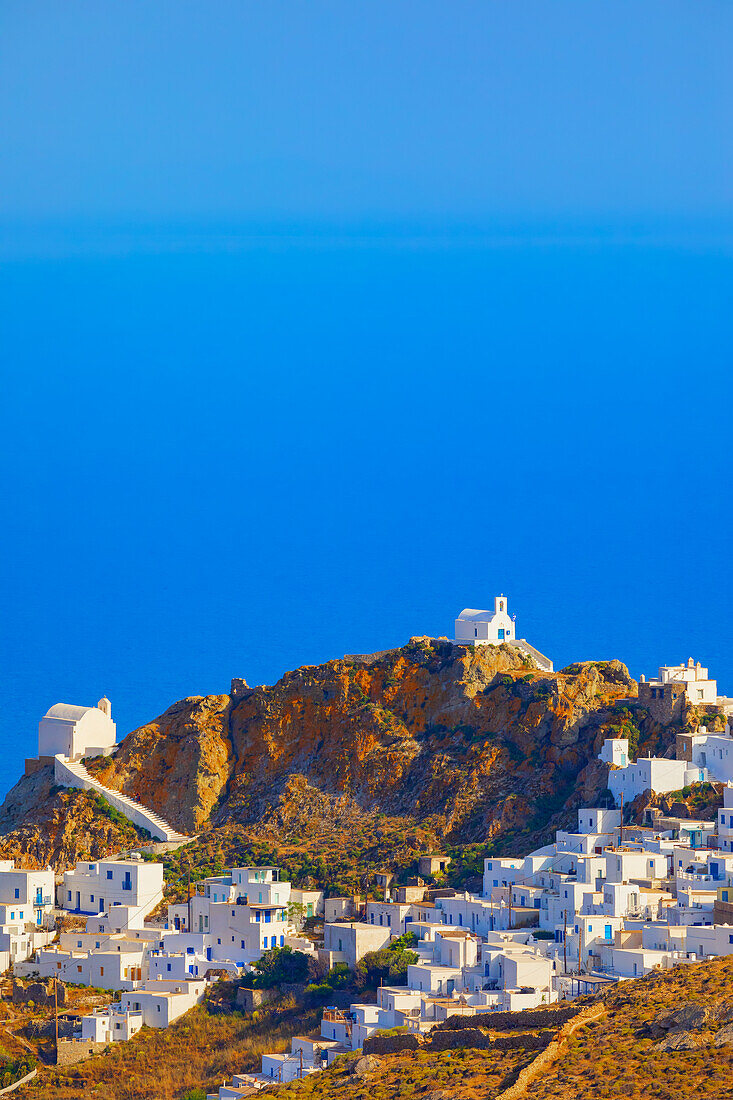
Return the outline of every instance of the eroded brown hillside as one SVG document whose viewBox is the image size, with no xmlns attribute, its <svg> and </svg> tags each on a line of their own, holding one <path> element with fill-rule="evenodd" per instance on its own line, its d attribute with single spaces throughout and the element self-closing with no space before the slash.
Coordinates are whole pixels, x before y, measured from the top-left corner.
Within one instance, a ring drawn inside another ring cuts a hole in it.
<svg viewBox="0 0 733 1100">
<path fill-rule="evenodd" d="M 679 726 L 659 726 L 638 704 L 636 685 L 621 662 L 587 662 L 549 675 L 511 647 L 467 648 L 429 639 L 413 639 L 409 645 L 371 657 L 336 660 L 288 673 L 274 685 L 248 689 L 241 681 L 235 694 L 184 699 L 124 739 L 114 758 L 94 760 L 89 766 L 105 784 L 138 798 L 183 831 L 228 838 L 225 850 L 244 850 L 253 836 L 279 845 L 322 851 L 324 846 L 348 848 L 356 835 L 367 836 L 373 852 L 391 832 L 413 836 L 416 847 L 426 842 L 463 843 L 494 841 L 495 849 L 542 842 L 550 829 L 570 820 L 575 807 L 599 796 L 605 786 L 605 769 L 595 759 L 605 736 L 627 734 L 636 748 L 663 752 L 672 745 Z M 35 819 L 37 798 L 29 791 L 23 800 L 26 819 Z M 8 820 L 7 801 L 0 818 Z"/>
<path fill-rule="evenodd" d="M 211 826 L 276 822 L 286 829 L 291 818 L 299 835 L 308 827 L 300 809 L 310 803 L 312 822 L 336 812 L 383 813 L 391 817 L 440 820 L 445 833 L 476 841 L 533 820 L 548 799 L 556 810 L 574 806 L 597 791 L 604 772 L 594 761 L 604 736 L 637 720 L 636 740 L 659 740 L 660 730 L 636 710 L 636 685 L 621 662 L 586 663 L 567 673 L 541 674 L 513 648 L 468 649 L 425 639 L 371 659 L 338 660 L 288 673 L 275 686 L 246 689 L 236 695 L 188 699 L 174 705 L 164 715 L 126 737 L 115 759 L 95 764 L 101 780 L 142 800 L 183 829 L 196 832 Z"/>
</svg>

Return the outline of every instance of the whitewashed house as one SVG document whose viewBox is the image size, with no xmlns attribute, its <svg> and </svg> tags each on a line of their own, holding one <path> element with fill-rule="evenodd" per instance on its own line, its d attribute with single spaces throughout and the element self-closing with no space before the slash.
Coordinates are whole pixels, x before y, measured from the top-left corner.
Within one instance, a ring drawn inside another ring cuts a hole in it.
<svg viewBox="0 0 733 1100">
<path fill-rule="evenodd" d="M 196 884 L 196 891 L 188 903 L 168 906 L 166 949 L 171 951 L 180 950 L 174 933 L 203 935 L 207 961 L 218 966 L 231 964 L 240 969 L 259 959 L 264 951 L 284 946 L 286 938 L 295 931 L 289 912 L 291 889 L 290 882 L 280 881 L 279 868 L 235 867 L 227 874 L 208 878 Z"/>
<path fill-rule="evenodd" d="M 723 806 L 717 813 L 717 829 L 720 847 L 723 852 L 733 852 L 733 783 L 727 782 L 723 789 Z"/>
<path fill-rule="evenodd" d="M 12 860 L 0 861 L 0 905 L 8 906 L 11 912 L 19 911 L 19 921 L 33 922 L 39 928 L 47 924 L 54 905 L 55 886 L 54 881 L 54 873 L 49 867 L 45 870 L 27 870 L 16 868 Z"/>
<path fill-rule="evenodd" d="M 628 761 L 628 739 L 607 739 L 599 758 L 609 762 L 609 758 L 615 754 L 626 759 L 626 764 L 609 768 L 608 787 L 614 797 L 616 804 L 620 805 L 622 796 L 627 805 L 646 790 L 662 793 L 679 790 L 690 783 L 706 781 L 709 777 L 707 769 L 703 766 L 697 766 L 689 761 L 655 757 L 639 758 L 633 762 Z"/>
<path fill-rule="evenodd" d="M 330 966 L 342 962 L 353 968 L 364 955 L 388 945 L 392 936 L 392 929 L 386 925 L 382 926 L 353 921 L 349 922 L 324 923 L 324 940 L 323 959 Z"/>
<path fill-rule="evenodd" d="M 122 860 L 110 859 L 77 863 L 74 870 L 65 872 L 59 898 L 62 907 L 73 912 L 89 914 L 104 914 L 113 907 L 118 906 L 136 911 L 141 918 L 155 909 L 163 899 L 163 864 L 136 859 Z"/>
<path fill-rule="evenodd" d="M 717 703 L 717 681 L 709 678 L 708 670 L 690 657 L 687 663 L 675 666 L 660 666 L 657 678 L 646 681 L 642 676 L 639 686 L 639 697 L 645 701 L 666 699 L 673 693 L 683 693 L 690 703 L 697 705 Z"/>
<path fill-rule="evenodd" d="M 142 986 L 122 994 L 120 1001 L 99 1009 L 81 1019 L 82 1037 L 97 1042 L 107 1042 L 122 1041 L 132 1037 L 143 1025 L 164 1029 L 203 999 L 206 987 L 205 980 L 178 980 L 170 981 L 159 979 L 146 981 Z"/>
</svg>

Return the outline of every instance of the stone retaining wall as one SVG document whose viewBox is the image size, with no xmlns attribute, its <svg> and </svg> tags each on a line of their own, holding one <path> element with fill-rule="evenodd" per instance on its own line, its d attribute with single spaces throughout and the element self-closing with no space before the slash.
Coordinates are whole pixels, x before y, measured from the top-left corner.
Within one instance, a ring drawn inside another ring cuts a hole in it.
<svg viewBox="0 0 733 1100">
<path fill-rule="evenodd" d="M 12 986 L 12 1003 L 17 1004 L 23 1004 L 31 1001 L 35 1004 L 48 1006 L 54 1004 L 54 980 L 50 979 L 34 982 L 24 985 L 14 979 Z M 62 981 L 58 981 L 58 1006 L 63 1007 L 66 1003 L 66 989 Z"/>
<path fill-rule="evenodd" d="M 253 989 L 245 987 L 238 987 L 236 994 L 235 1003 L 237 1008 L 249 1013 L 253 1012 L 257 1008 L 274 1000 L 277 995 L 277 989 Z"/>
<path fill-rule="evenodd" d="M 440 1050 L 464 1048 L 507 1050 L 522 1049 L 530 1051 L 540 1051 L 545 1049 L 557 1033 L 549 1028 L 538 1033 L 516 1034 L 507 1034 L 494 1036 L 478 1028 L 453 1031 L 429 1032 L 422 1048 L 428 1050 Z"/>
<path fill-rule="evenodd" d="M 85 1060 L 93 1055 L 104 1051 L 109 1044 L 105 1042 L 95 1042 L 84 1039 L 65 1039 L 59 1038 L 57 1049 L 57 1055 L 56 1064 L 60 1066 L 69 1066 Z"/>
<path fill-rule="evenodd" d="M 454 1015 L 435 1026 L 434 1031 L 454 1031 L 459 1029 L 480 1027 L 494 1031 L 521 1030 L 531 1030 L 546 1027 L 558 1028 L 581 1013 L 581 1006 L 571 1004 L 555 1008 L 543 1008 L 509 1012 L 487 1012 L 470 1016 Z"/>
<path fill-rule="evenodd" d="M 419 1035 L 411 1033 L 403 1033 L 392 1036 L 383 1036 L 377 1035 L 369 1037 L 363 1043 L 363 1054 L 388 1054 L 408 1050 L 417 1050 L 421 1045 Z"/>
</svg>

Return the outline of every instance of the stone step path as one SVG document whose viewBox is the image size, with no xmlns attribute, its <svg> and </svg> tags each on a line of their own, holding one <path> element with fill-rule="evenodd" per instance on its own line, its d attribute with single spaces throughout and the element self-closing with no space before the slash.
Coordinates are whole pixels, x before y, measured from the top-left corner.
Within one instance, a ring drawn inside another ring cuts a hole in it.
<svg viewBox="0 0 733 1100">
<path fill-rule="evenodd" d="M 554 672 L 552 661 L 541 653 L 533 646 L 524 639 L 509 640 L 508 644 L 533 659 L 540 669 L 547 672 Z"/>
<path fill-rule="evenodd" d="M 55 779 L 58 784 L 97 792 L 134 824 L 149 831 L 154 838 L 166 842 L 184 842 L 192 839 L 178 831 L 160 816 L 137 801 L 122 793 L 107 787 L 91 775 L 81 761 L 73 761 L 59 753 L 55 758 Z"/>
</svg>

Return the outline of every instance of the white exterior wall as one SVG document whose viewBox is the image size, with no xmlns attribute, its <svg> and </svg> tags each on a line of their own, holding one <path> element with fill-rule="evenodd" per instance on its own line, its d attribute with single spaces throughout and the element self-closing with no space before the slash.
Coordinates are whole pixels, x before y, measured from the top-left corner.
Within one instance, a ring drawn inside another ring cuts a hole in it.
<svg viewBox="0 0 733 1100">
<path fill-rule="evenodd" d="M 295 930 L 287 912 L 291 896 L 291 883 L 277 881 L 277 868 L 233 868 L 231 875 L 208 879 L 198 885 L 198 891 L 190 901 L 192 932 L 203 937 L 209 962 L 227 964 L 240 968 L 258 959 L 264 951 L 285 945 L 286 937 Z M 169 925 L 184 927 L 188 924 L 188 906 L 169 906 Z"/>
<path fill-rule="evenodd" d="M 18 919 L 34 922 L 39 927 L 45 923 L 45 919 L 53 909 L 55 898 L 55 885 L 54 874 L 52 870 L 36 871 L 16 870 L 12 861 L 8 861 L 9 865 L 0 868 L 0 905 L 7 905 L 10 911 L 14 911 L 17 907 L 23 909 L 23 916 Z"/>
<path fill-rule="evenodd" d="M 720 845 L 721 850 L 729 853 L 733 852 L 733 787 L 729 782 L 723 789 L 723 808 L 718 811 L 717 816 L 717 827 Z"/>
<path fill-rule="evenodd" d="M 206 985 L 205 981 L 171 982 L 159 980 L 153 982 L 147 981 L 142 988 L 123 994 L 121 1001 L 122 1008 L 141 1013 L 145 1025 L 153 1027 L 166 1027 L 203 999 Z"/>
<path fill-rule="evenodd" d="M 688 927 L 684 929 L 686 936 L 685 950 L 689 952 L 713 956 L 720 956 L 733 954 L 733 926 L 725 925 L 713 925 L 708 927 Z"/>
<path fill-rule="evenodd" d="M 412 905 L 408 904 L 388 902 L 381 902 L 368 901 L 366 909 L 366 923 L 376 926 L 389 928 L 396 937 L 407 931 L 406 922 L 407 918 L 411 916 Z"/>
<path fill-rule="evenodd" d="M 578 832 L 592 834 L 596 836 L 615 834 L 621 823 L 621 814 L 618 809 L 600 808 L 589 808 L 578 810 Z M 625 741 L 627 747 L 629 742 Z"/>
<path fill-rule="evenodd" d="M 434 994 L 449 995 L 455 989 L 462 989 L 464 984 L 464 977 L 460 968 L 453 968 L 422 963 L 408 965 L 407 982 L 410 989 Z"/>
<path fill-rule="evenodd" d="M 127 861 L 102 860 L 94 862 L 79 862 L 75 869 L 64 873 L 64 883 L 60 900 L 65 909 L 91 914 L 109 913 L 111 908 L 118 905 L 135 910 L 142 916 L 153 910 L 163 898 L 163 864 L 131 860 Z"/>
<path fill-rule="evenodd" d="M 446 929 L 445 933 L 436 932 L 435 941 L 435 959 L 440 965 L 458 969 L 475 966 L 478 958 L 478 939 L 469 934 L 455 936 Z"/>
<path fill-rule="evenodd" d="M 608 883 L 625 883 L 631 878 L 649 879 L 666 877 L 669 867 L 668 855 L 641 850 L 639 851 L 609 851 L 606 855 L 606 879 Z"/>
<path fill-rule="evenodd" d="M 134 989 L 141 981 L 136 972 L 144 966 L 144 952 L 142 943 L 139 951 L 99 952 L 76 952 L 50 947 L 38 950 L 33 968 L 43 978 L 54 977 L 73 984 L 90 985 L 110 989 Z"/>
<path fill-rule="evenodd" d="M 660 666 L 658 678 L 649 680 L 649 686 L 653 692 L 670 684 L 683 688 L 686 696 L 690 703 L 697 705 L 706 704 L 715 704 L 717 700 L 717 681 L 709 679 L 708 670 L 699 663 L 695 664 L 691 657 L 686 665 L 668 666 Z"/>
<path fill-rule="evenodd" d="M 490 858 L 484 860 L 483 892 L 484 898 L 490 898 L 493 887 L 511 885 L 521 878 L 525 877 L 523 859 L 510 859 Z"/>
<path fill-rule="evenodd" d="M 522 987 L 529 987 L 540 990 L 549 990 L 553 971 L 552 961 L 531 951 L 519 953 L 509 952 L 501 956 L 500 971 L 504 988 L 509 989 L 518 989 Z"/>
<path fill-rule="evenodd" d="M 624 768 L 611 769 L 608 778 L 608 786 L 619 806 L 622 794 L 626 804 L 647 790 L 662 793 L 678 790 L 688 784 L 699 780 L 701 775 L 705 778 L 700 769 L 691 767 L 686 761 L 669 760 L 662 758 L 642 759 Z"/>
<path fill-rule="evenodd" d="M 90 1041 L 107 1043 L 119 1041 L 126 1041 L 134 1036 L 143 1026 L 142 1014 L 123 1011 L 118 1003 L 105 1010 L 97 1010 L 92 1014 L 82 1017 L 81 1024 L 81 1034 L 82 1038 Z"/>
<path fill-rule="evenodd" d="M 618 738 L 604 739 L 602 750 L 598 757 L 602 762 L 619 767 L 625 768 L 629 762 L 629 748 L 628 739 Z"/>
<path fill-rule="evenodd" d="M 324 950 L 339 955 L 352 968 L 366 954 L 384 947 L 391 941 L 391 928 L 374 926 L 353 922 L 345 923 L 324 924 Z"/>
<path fill-rule="evenodd" d="M 205 954 L 187 954 L 183 952 L 166 953 L 162 952 L 151 952 L 147 960 L 147 974 L 149 980 L 163 979 L 180 981 L 199 976 L 203 977 L 211 965 Z"/>
<path fill-rule="evenodd" d="M 324 912 L 324 892 L 321 890 L 306 890 L 291 888 L 290 893 L 290 904 L 302 905 L 304 909 L 303 918 L 306 919 L 311 916 L 323 916 Z"/>
<path fill-rule="evenodd" d="M 726 783 L 733 780 L 733 739 L 723 734 L 705 734 L 692 737 L 692 763 L 695 767 L 708 770 L 711 780 Z"/>
</svg>

